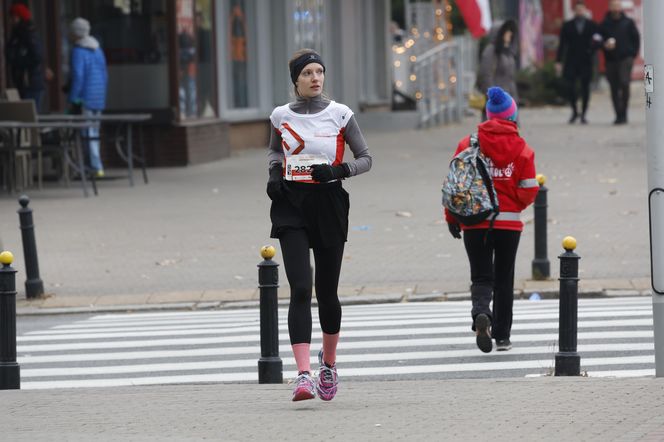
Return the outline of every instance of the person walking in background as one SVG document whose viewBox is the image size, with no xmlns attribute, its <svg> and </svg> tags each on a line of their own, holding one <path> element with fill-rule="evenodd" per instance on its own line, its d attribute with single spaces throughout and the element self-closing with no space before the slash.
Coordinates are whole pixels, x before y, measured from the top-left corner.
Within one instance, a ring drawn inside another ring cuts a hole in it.
<svg viewBox="0 0 664 442">
<path fill-rule="evenodd" d="M 80 17 L 73 20 L 70 25 L 70 37 L 73 43 L 70 64 L 70 80 L 68 101 L 74 106 L 80 108 L 83 115 L 99 115 L 105 107 L 108 78 L 105 56 L 97 40 L 90 35 L 90 23 L 85 19 Z M 86 132 L 90 161 L 90 166 L 98 179 L 104 176 L 104 172 L 100 154 L 99 127 L 90 127 Z"/>
<path fill-rule="evenodd" d="M 336 354 L 341 321 L 341 307 L 337 293 L 343 253 L 348 231 L 349 195 L 342 187 L 341 180 L 366 172 L 371 168 L 372 160 L 366 143 L 351 110 L 345 105 L 331 101 L 322 94 L 326 68 L 321 56 L 311 48 L 296 51 L 288 64 L 297 101 L 276 107 L 269 118 L 273 127 L 269 148 L 269 178 L 266 191 L 272 201 L 270 213 L 272 223 L 271 238 L 279 238 L 286 273 L 291 291 L 288 318 L 289 336 L 298 371 L 292 400 L 297 401 L 315 398 L 316 391 L 322 400 L 331 400 L 336 395 L 338 382 L 336 363 Z M 309 249 L 313 249 L 315 264 L 314 280 L 322 338 L 322 349 L 318 354 L 319 376 L 314 383 L 310 366 L 312 276 Z M 344 149 L 347 142 L 354 156 L 353 160 L 344 162 Z"/>
<path fill-rule="evenodd" d="M 470 266 L 472 311 L 472 328 L 475 332 L 477 347 L 486 354 L 492 350 L 492 337 L 496 342 L 497 351 L 511 350 L 512 345 L 510 340 L 513 312 L 515 260 L 523 224 L 519 214 L 534 201 L 539 189 L 535 176 L 534 152 L 520 135 L 516 124 L 518 109 L 515 100 L 500 87 L 491 87 L 488 91 L 486 110 L 489 120 L 479 125 L 477 135 L 480 151 L 487 157 L 488 172 L 498 197 L 499 215 L 492 221 L 486 220 L 471 226 L 461 225 L 446 207 L 445 216 L 450 234 L 457 239 L 463 239 Z M 470 135 L 459 141 L 455 156 L 470 146 Z M 493 311 L 489 307 L 493 299 Z"/>
<path fill-rule="evenodd" d="M 45 86 L 44 82 L 46 75 L 43 63 L 43 52 L 41 43 L 36 31 L 31 12 L 27 6 L 21 3 L 14 3 L 10 9 L 10 15 L 13 25 L 12 31 L 6 46 L 5 52 L 12 84 L 18 91 L 21 99 L 31 99 L 35 101 L 36 110 L 40 113 L 43 94 Z"/>
<path fill-rule="evenodd" d="M 573 112 L 568 123 L 573 124 L 578 118 L 582 124 L 587 124 L 586 115 L 590 97 L 590 86 L 593 70 L 593 56 L 596 49 L 600 46 L 601 38 L 598 25 L 586 16 L 587 12 L 584 2 L 580 0 L 575 3 L 574 10 L 574 18 L 564 23 L 561 29 L 555 67 L 558 75 L 562 74 L 568 89 L 568 98 Z M 581 100 L 581 112 L 579 113 L 577 106 L 577 80 L 580 84 Z"/>
<path fill-rule="evenodd" d="M 480 91 L 485 94 L 489 87 L 494 86 L 500 87 L 511 95 L 518 103 L 518 96 L 516 82 L 516 71 L 517 67 L 516 54 L 516 44 L 517 24 L 512 20 L 506 20 L 498 29 L 493 32 L 494 36 L 491 41 L 482 51 L 478 72 L 477 85 Z M 486 111 L 483 110 L 482 117 L 482 121 L 487 120 Z"/>
<path fill-rule="evenodd" d="M 640 45 L 640 34 L 633 20 L 627 17 L 622 10 L 622 2 L 618 0 L 610 0 L 609 5 L 609 10 L 600 26 L 600 32 L 604 40 L 604 51 L 606 66 L 606 77 L 610 86 L 612 100 L 616 116 L 614 124 L 627 124 L 627 114 L 630 91 L 631 72 L 635 58 L 638 54 Z"/>
</svg>

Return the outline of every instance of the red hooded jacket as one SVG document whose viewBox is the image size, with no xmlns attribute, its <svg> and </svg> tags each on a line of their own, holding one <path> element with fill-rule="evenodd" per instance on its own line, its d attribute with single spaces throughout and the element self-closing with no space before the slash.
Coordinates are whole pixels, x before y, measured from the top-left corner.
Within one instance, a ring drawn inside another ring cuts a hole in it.
<svg viewBox="0 0 664 442">
<path fill-rule="evenodd" d="M 520 218 L 520 212 L 533 203 L 540 187 L 536 179 L 534 160 L 534 152 L 519 135 L 516 123 L 506 120 L 492 119 L 478 125 L 478 138 L 481 151 L 490 159 L 489 169 L 498 197 L 500 213 L 494 223 L 494 229 L 523 231 L 523 224 Z M 470 146 L 470 135 L 459 142 L 455 155 Z M 461 225 L 462 229 L 489 229 L 489 220 L 472 226 Z M 459 222 L 445 208 L 445 218 L 448 223 L 455 224 Z"/>
</svg>

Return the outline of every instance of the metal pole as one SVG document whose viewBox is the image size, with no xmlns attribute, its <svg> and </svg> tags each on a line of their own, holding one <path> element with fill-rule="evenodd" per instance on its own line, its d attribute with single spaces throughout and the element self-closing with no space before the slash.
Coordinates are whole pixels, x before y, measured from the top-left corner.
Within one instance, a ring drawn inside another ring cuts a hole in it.
<svg viewBox="0 0 664 442">
<path fill-rule="evenodd" d="M 532 262 L 532 280 L 544 280 L 550 278 L 550 263 L 547 256 L 547 197 L 548 189 L 544 186 L 546 179 L 545 175 L 538 174 L 537 177 L 540 187 L 534 205 L 534 231 L 535 239 L 534 243 L 535 251 L 535 256 Z"/>
<path fill-rule="evenodd" d="M 30 299 L 40 297 L 44 292 L 43 282 L 40 278 L 37 252 L 32 211 L 28 206 L 30 200 L 27 195 L 23 195 L 18 199 L 21 207 L 18 211 L 22 238 L 27 280 L 25 281 L 26 297 Z"/>
<path fill-rule="evenodd" d="M 559 256 L 560 262 L 559 337 L 559 351 L 555 356 L 555 376 L 580 376 L 580 357 L 577 351 L 578 287 L 578 262 L 580 257 L 572 251 L 576 248 L 576 240 L 569 236 L 562 241 L 565 252 Z"/>
<path fill-rule="evenodd" d="M 16 271 L 10 266 L 13 261 L 13 256 L 9 251 L 0 252 L 0 263 L 2 266 L 0 269 L 0 390 L 15 389 L 20 389 L 20 368 L 16 358 L 16 292 L 15 275 Z"/>
<path fill-rule="evenodd" d="M 664 295 L 664 206 L 664 146 L 662 142 L 664 135 L 664 127 L 661 123 L 664 117 L 664 107 L 659 107 L 659 98 L 664 100 L 663 83 L 655 87 L 655 74 L 664 75 L 664 28 L 661 24 L 661 19 L 664 15 L 664 1 L 646 0 L 643 3 L 644 33 L 644 48 L 645 60 L 644 81 L 646 100 L 647 157 L 648 177 L 650 238 L 651 268 L 651 283 L 653 291 L 653 312 L 656 377 L 664 377 Z"/>
<path fill-rule="evenodd" d="M 278 287 L 278 264 L 272 260 L 276 252 L 273 246 L 264 246 L 261 250 L 261 256 L 265 259 L 258 266 L 258 275 L 260 295 L 260 327 L 261 357 L 258 362 L 258 369 L 259 383 L 283 383 L 283 365 L 279 355 L 278 303 L 277 291 Z"/>
</svg>

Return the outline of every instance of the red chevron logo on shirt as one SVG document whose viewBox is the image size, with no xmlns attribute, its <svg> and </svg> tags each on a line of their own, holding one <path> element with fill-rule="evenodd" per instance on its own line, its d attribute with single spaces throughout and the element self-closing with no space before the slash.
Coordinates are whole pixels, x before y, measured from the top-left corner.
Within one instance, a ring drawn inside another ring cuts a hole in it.
<svg viewBox="0 0 664 442">
<path fill-rule="evenodd" d="M 287 123 L 283 123 L 283 127 L 293 136 L 298 143 L 297 148 L 290 154 L 293 155 L 300 153 L 304 148 L 304 141 Z M 282 139 L 282 145 L 286 150 L 290 150 L 290 146 L 286 142 L 286 141 Z"/>
</svg>

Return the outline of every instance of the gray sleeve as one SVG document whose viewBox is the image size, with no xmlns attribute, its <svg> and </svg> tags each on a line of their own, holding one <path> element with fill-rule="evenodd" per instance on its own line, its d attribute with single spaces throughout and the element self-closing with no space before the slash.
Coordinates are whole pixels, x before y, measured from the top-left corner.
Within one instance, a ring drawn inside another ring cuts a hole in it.
<svg viewBox="0 0 664 442">
<path fill-rule="evenodd" d="M 345 141 L 349 146 L 354 156 L 354 160 L 345 162 L 349 168 L 350 173 L 349 176 L 354 176 L 369 171 L 372 165 L 372 159 L 368 147 L 354 116 L 351 117 L 346 126 L 344 134 Z"/>
<path fill-rule="evenodd" d="M 271 127 L 271 132 L 268 153 L 268 168 L 275 164 L 283 164 L 283 160 L 284 156 L 281 144 L 282 140 L 280 134 L 272 124 Z"/>
</svg>

